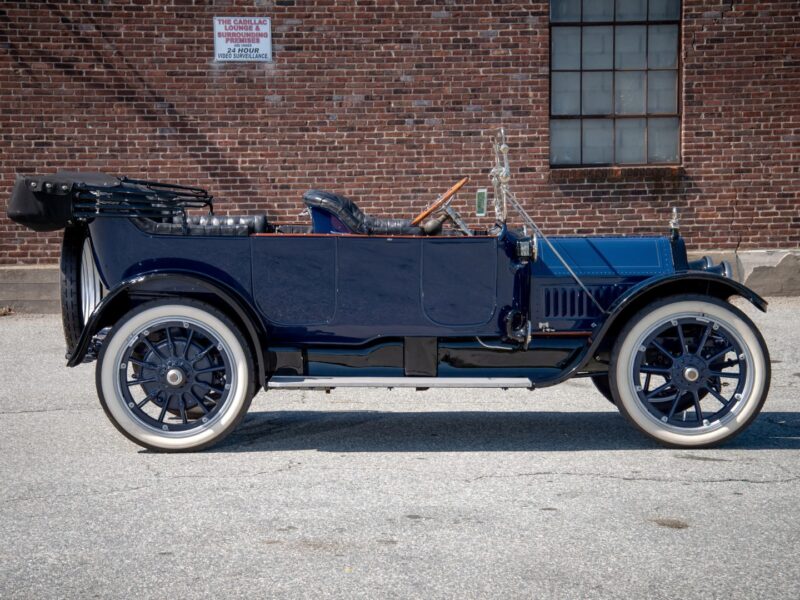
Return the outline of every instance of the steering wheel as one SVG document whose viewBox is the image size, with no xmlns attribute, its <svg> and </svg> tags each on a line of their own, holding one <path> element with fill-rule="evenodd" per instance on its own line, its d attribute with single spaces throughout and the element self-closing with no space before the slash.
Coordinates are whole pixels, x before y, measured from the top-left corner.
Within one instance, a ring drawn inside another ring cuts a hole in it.
<svg viewBox="0 0 800 600">
<path fill-rule="evenodd" d="M 445 208 L 454 195 L 469 181 L 469 177 L 464 177 L 449 189 L 432 204 L 418 215 L 411 221 L 411 226 L 416 226 L 433 213 Z"/>
</svg>

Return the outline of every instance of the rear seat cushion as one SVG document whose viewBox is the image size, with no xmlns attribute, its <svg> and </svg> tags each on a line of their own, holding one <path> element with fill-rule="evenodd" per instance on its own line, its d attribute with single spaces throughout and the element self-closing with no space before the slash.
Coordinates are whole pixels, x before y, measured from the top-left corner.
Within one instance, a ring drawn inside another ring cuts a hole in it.
<svg viewBox="0 0 800 600">
<path fill-rule="evenodd" d="M 265 215 L 240 216 L 229 216 L 204 215 L 200 216 L 190 216 L 186 219 L 190 235 L 235 235 L 244 230 L 244 235 L 267 232 L 267 221 Z M 180 225 L 182 221 L 180 217 L 174 217 L 173 222 Z"/>
<path fill-rule="evenodd" d="M 187 234 L 195 236 L 246 236 L 256 233 L 265 233 L 271 230 L 265 215 L 241 216 L 227 216 L 204 215 L 200 216 L 188 216 L 186 220 L 187 230 L 184 230 L 182 217 L 174 217 L 171 222 L 158 222 L 154 220 L 145 218 L 136 218 L 132 219 L 141 229 L 149 233 L 165 235 L 183 235 Z"/>
</svg>

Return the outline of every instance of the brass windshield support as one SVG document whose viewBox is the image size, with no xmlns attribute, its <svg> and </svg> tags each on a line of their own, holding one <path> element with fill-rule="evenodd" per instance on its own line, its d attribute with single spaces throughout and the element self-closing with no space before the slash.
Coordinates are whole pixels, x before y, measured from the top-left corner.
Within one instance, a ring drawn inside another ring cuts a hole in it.
<svg viewBox="0 0 800 600">
<path fill-rule="evenodd" d="M 529 226 L 534 233 L 533 239 L 534 243 L 532 258 L 535 262 L 537 255 L 537 237 L 542 240 L 582 290 L 603 315 L 609 313 L 586 286 L 555 247 L 516 199 L 510 188 L 510 181 L 509 148 L 507 144 L 504 128 L 500 128 L 497 133 L 493 142 L 493 146 L 495 157 L 495 166 L 490 172 L 490 178 L 495 192 L 495 207 L 498 223 L 504 224 L 506 220 L 508 203 L 514 208 L 522 219 L 525 225 Z"/>
</svg>

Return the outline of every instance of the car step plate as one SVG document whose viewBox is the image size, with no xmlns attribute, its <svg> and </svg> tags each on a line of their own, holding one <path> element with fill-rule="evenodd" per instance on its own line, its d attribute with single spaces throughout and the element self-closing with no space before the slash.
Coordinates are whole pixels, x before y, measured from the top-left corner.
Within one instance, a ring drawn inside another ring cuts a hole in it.
<svg viewBox="0 0 800 600">
<path fill-rule="evenodd" d="M 294 389 L 328 389 L 340 387 L 387 388 L 533 388 L 534 384 L 530 379 L 522 377 L 496 377 L 482 378 L 460 377 L 338 377 L 316 376 L 273 376 L 267 383 L 267 388 Z"/>
</svg>

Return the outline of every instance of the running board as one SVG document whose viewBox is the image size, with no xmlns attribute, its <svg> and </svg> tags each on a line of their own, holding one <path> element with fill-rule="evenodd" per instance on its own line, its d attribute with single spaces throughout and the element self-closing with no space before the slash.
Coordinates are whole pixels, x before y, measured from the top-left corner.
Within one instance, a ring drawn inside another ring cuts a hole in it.
<svg viewBox="0 0 800 600">
<path fill-rule="evenodd" d="M 535 386 L 530 379 L 522 377 L 494 377 L 482 378 L 460 377 L 338 377 L 316 376 L 273 376 L 267 383 L 267 388 L 286 389 L 330 389 L 340 387 L 380 388 L 513 388 L 524 388 L 531 389 Z"/>
</svg>

